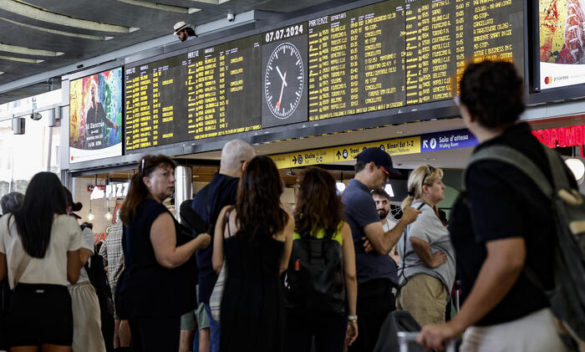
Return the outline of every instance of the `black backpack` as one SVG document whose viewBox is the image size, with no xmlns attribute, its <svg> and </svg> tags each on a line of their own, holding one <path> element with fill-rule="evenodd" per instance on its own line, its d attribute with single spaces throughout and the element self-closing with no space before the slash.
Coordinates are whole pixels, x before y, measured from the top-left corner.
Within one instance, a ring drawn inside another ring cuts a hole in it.
<svg viewBox="0 0 585 352">
<path fill-rule="evenodd" d="M 112 296 L 107 277 L 104 265 L 103 257 L 96 253 L 94 253 L 87 262 L 84 267 L 88 275 L 90 281 L 96 292 L 100 307 L 102 332 L 106 346 L 106 351 L 113 351 L 113 334 L 114 328 L 113 309 Z"/>
<path fill-rule="evenodd" d="M 326 313 L 344 314 L 346 305 L 346 297 L 341 249 L 340 244 L 332 238 L 334 232 L 326 229 L 324 239 L 311 238 L 309 230 L 302 233 L 301 238 L 293 241 L 293 247 L 285 281 L 285 308 L 299 312 Z"/>
</svg>

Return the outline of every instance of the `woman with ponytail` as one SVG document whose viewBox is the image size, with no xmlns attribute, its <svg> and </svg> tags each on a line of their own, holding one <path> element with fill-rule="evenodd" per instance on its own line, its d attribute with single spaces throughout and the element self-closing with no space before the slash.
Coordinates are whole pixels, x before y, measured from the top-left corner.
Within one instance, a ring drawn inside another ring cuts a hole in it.
<svg viewBox="0 0 585 352">
<path fill-rule="evenodd" d="M 129 319 L 132 336 L 132 351 L 177 351 L 179 346 L 180 324 L 180 315 L 194 308 L 195 296 L 195 268 L 193 255 L 196 249 L 208 247 L 211 237 L 207 234 L 201 234 L 195 238 L 186 238 L 179 230 L 179 225 L 162 202 L 173 194 L 175 181 L 174 172 L 176 164 L 173 160 L 163 155 L 148 155 L 140 160 L 138 173 L 133 176 L 128 195 L 121 209 L 120 216 L 124 224 L 123 244 L 125 269 L 117 285 L 116 294 L 116 305 L 121 319 Z"/>
<path fill-rule="evenodd" d="M 409 206 L 422 210 L 416 221 L 408 225 L 397 245 L 401 263 L 399 271 L 399 277 L 401 288 L 397 297 L 397 309 L 408 311 L 417 321 L 421 326 L 426 324 L 444 322 L 445 318 L 445 308 L 455 277 L 455 259 L 447 228 L 442 224 L 438 212 L 437 205 L 444 197 L 443 171 L 430 165 L 421 165 L 411 172 L 407 183 L 408 196 L 402 203 L 403 209 Z"/>
</svg>

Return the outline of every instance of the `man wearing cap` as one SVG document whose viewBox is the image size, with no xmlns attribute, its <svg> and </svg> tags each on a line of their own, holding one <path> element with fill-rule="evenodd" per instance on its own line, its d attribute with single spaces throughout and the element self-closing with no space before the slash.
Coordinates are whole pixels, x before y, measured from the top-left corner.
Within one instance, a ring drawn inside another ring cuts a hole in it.
<svg viewBox="0 0 585 352">
<path fill-rule="evenodd" d="M 192 27 L 188 24 L 183 21 L 178 21 L 174 26 L 174 32 L 177 36 L 180 41 L 184 42 L 184 41 L 193 39 L 197 36 L 196 35 Z"/>
<path fill-rule="evenodd" d="M 406 226 L 415 220 L 420 212 L 410 207 L 405 208 L 401 219 L 395 227 L 385 232 L 380 221 L 375 202 L 370 194 L 371 189 L 383 188 L 391 173 L 398 173 L 393 169 L 391 157 L 384 151 L 378 148 L 372 147 L 363 150 L 357 157 L 355 168 L 355 177 L 349 183 L 342 196 L 342 201 L 345 207 L 346 220 L 350 225 L 355 246 L 356 254 L 356 264 L 358 284 L 357 317 L 351 316 L 347 318 L 353 320 L 359 318 L 358 328 L 359 332 L 357 340 L 350 347 L 349 352 L 359 351 L 370 352 L 374 349 L 379 333 L 380 328 L 388 313 L 395 309 L 395 299 L 391 289 L 396 286 L 396 267 L 388 254 L 397 242 Z"/>
</svg>

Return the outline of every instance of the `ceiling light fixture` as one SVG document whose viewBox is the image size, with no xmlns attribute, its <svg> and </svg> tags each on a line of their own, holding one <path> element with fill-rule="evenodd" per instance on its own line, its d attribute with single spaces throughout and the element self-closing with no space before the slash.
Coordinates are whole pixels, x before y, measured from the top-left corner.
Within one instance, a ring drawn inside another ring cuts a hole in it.
<svg viewBox="0 0 585 352">
<path fill-rule="evenodd" d="M 231 0 L 189 0 L 192 1 L 197 2 L 210 4 L 215 5 L 219 5 L 229 1 Z"/>
<path fill-rule="evenodd" d="M 38 26 L 35 26 L 20 22 L 9 19 L 4 17 L 0 17 L 0 21 L 1 20 L 20 26 L 40 31 L 52 34 L 71 37 L 83 39 L 92 40 L 104 41 L 113 39 L 115 37 L 109 36 L 99 36 L 86 34 L 82 34 L 69 32 L 58 30 L 46 28 Z"/>
<path fill-rule="evenodd" d="M 1 56 L 0 54 L 0 60 L 4 60 L 11 61 L 26 63 L 31 63 L 36 64 L 44 62 L 44 60 L 38 59 L 31 59 L 15 57 L 7 56 Z"/>
<path fill-rule="evenodd" d="M 116 0 L 116 1 L 131 5 L 144 7 L 164 11 L 178 13 L 186 13 L 190 14 L 201 11 L 201 9 L 195 8 L 190 8 L 178 6 L 164 4 L 146 1 L 136 0 Z"/>
<path fill-rule="evenodd" d="M 2 10 L 17 14 L 22 16 L 41 21 L 65 26 L 95 31 L 121 33 L 130 33 L 140 29 L 135 27 L 128 27 L 95 22 L 87 20 L 75 18 L 68 16 L 52 12 L 43 8 L 18 0 L 0 0 L 0 7 Z"/>
<path fill-rule="evenodd" d="M 48 56 L 60 56 L 64 54 L 63 52 L 58 52 L 46 50 L 38 49 L 33 49 L 20 46 L 16 46 L 7 44 L 0 43 L 0 51 L 12 53 L 17 54 L 29 55 Z"/>
<path fill-rule="evenodd" d="M 565 160 L 565 163 L 569 169 L 570 169 L 574 176 L 576 181 L 580 184 L 584 182 L 583 181 L 585 176 L 585 166 L 582 160 L 575 158 L 570 158 Z"/>
</svg>

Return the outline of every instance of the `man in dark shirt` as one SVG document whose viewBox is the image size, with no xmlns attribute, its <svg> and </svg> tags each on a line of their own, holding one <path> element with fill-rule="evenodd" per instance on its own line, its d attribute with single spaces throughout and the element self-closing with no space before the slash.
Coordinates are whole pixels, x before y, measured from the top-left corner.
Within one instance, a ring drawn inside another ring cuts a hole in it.
<svg viewBox="0 0 585 352">
<path fill-rule="evenodd" d="M 406 226 L 417 218 L 419 211 L 409 207 L 404 210 L 404 214 L 396 226 L 388 231 L 384 231 L 373 199 L 370 193 L 370 189 L 383 188 L 393 170 L 391 158 L 386 152 L 378 148 L 368 148 L 358 155 L 355 167 L 356 174 L 343 193 L 342 200 L 345 207 L 346 219 L 351 228 L 353 240 L 355 244 L 358 287 L 357 312 L 359 319 L 358 327 L 359 331 L 358 338 L 350 348 L 351 352 L 361 351 L 370 352 L 374 349 L 379 333 L 380 328 L 388 313 L 395 309 L 395 299 L 391 289 L 397 286 L 396 266 L 388 254 L 397 242 Z"/>
<path fill-rule="evenodd" d="M 86 128 L 85 149 L 100 149 L 109 146 L 103 145 L 104 139 L 104 126 L 115 129 L 117 133 L 119 126 L 115 123 L 107 118 L 103 105 L 97 99 L 97 85 L 93 81 L 90 88 L 91 96 L 91 102 L 86 114 Z"/>
<path fill-rule="evenodd" d="M 424 326 L 417 340 L 426 348 L 442 349 L 447 341 L 464 334 L 461 351 L 566 351 L 556 331 L 554 320 L 544 293 L 525 276 L 525 267 L 530 268 L 545 288 L 550 289 L 554 284 L 552 265 L 556 245 L 555 226 L 550 202 L 529 177 L 513 165 L 495 160 L 479 160 L 468 167 L 465 181 L 467 191 L 461 193 L 452 210 L 449 228 L 456 253 L 457 268 L 465 294 L 465 301 L 457 315 L 451 320 L 442 324 Z M 465 124 L 480 142 L 474 153 L 490 146 L 507 146 L 526 156 L 541 170 L 548 181 L 552 180 L 550 167 L 544 148 L 532 134 L 529 125 L 517 122 L 524 109 L 524 89 L 522 78 L 510 62 L 486 60 L 468 65 L 460 81 L 460 96 L 456 100 Z"/>
<path fill-rule="evenodd" d="M 200 215 L 202 219 L 210 224 L 210 234 L 212 234 L 220 211 L 224 206 L 234 204 L 236 199 L 239 180 L 247 164 L 255 155 L 254 149 L 247 143 L 241 140 L 232 140 L 225 144 L 221 152 L 220 171 L 213 176 L 212 181 L 197 193 L 192 202 L 192 208 Z M 217 278 L 212 266 L 213 236 L 212 243 L 205 249 L 197 250 L 197 261 L 199 269 L 199 301 L 204 303 L 210 322 L 210 352 L 219 352 L 219 323 L 213 320 L 209 308 L 209 299 Z"/>
</svg>

